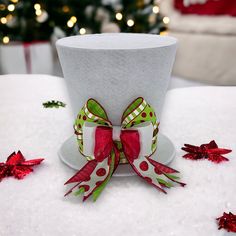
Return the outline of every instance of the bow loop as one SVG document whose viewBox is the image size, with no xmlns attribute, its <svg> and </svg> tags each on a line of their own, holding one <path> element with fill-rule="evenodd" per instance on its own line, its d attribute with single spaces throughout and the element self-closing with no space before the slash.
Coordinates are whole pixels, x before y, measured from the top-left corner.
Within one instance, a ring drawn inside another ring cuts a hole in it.
<svg viewBox="0 0 236 236">
<path fill-rule="evenodd" d="M 86 103 L 80 111 L 77 116 L 77 118 L 74 125 L 75 134 L 77 135 L 77 138 L 79 149 L 82 155 L 86 155 L 87 159 L 91 161 L 91 157 L 84 154 L 83 139 L 83 129 L 84 125 L 89 123 L 94 124 L 105 126 L 112 127 L 111 123 L 108 119 L 108 117 L 104 108 L 95 100 L 91 98 Z"/>
</svg>

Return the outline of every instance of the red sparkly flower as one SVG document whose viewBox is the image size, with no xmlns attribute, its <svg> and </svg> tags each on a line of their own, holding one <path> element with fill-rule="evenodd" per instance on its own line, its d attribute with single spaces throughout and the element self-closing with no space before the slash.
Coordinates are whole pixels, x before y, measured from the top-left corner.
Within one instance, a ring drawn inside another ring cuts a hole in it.
<svg viewBox="0 0 236 236">
<path fill-rule="evenodd" d="M 226 213 L 224 211 L 223 216 L 222 216 L 218 218 L 217 219 L 219 227 L 218 230 L 219 228 L 219 230 L 223 228 L 224 229 L 225 229 L 229 232 L 235 232 L 236 234 L 236 214 L 235 216 L 232 212 Z"/>
<path fill-rule="evenodd" d="M 18 179 L 23 179 L 25 176 L 33 171 L 32 167 L 36 165 L 38 165 L 45 159 L 35 159 L 26 161 L 24 157 L 20 151 L 16 152 L 18 153 L 13 152 L 7 159 L 6 163 L 0 163 L 0 181 L 4 178 L 9 176 L 13 176 Z"/>
<path fill-rule="evenodd" d="M 228 159 L 221 155 L 230 153 L 232 150 L 220 148 L 218 148 L 218 146 L 214 140 L 213 140 L 208 144 L 203 144 L 200 146 L 196 146 L 188 144 L 184 144 L 184 147 L 181 149 L 187 152 L 189 152 L 183 156 L 184 158 L 194 160 L 203 159 L 207 159 L 210 161 L 217 163 L 219 163 L 223 161 L 228 161 Z"/>
</svg>

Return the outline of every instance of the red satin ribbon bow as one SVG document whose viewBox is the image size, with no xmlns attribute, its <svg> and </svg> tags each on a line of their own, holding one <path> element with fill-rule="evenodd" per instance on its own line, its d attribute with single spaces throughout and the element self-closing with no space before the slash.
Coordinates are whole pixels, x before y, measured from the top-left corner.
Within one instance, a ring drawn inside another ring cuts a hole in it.
<svg viewBox="0 0 236 236">
<path fill-rule="evenodd" d="M 99 161 L 103 161 L 111 152 L 113 148 L 114 148 L 116 156 L 116 162 L 118 165 L 119 155 L 120 155 L 118 150 L 113 140 L 112 136 L 113 132 L 112 128 L 99 126 L 101 127 L 96 127 L 95 138 L 95 145 L 94 154 L 95 158 L 99 163 Z M 132 163 L 134 160 L 138 158 L 140 151 L 140 143 L 139 134 L 137 130 L 121 130 L 120 139 L 121 142 L 124 150 L 125 155 L 128 161 Z"/>
<path fill-rule="evenodd" d="M 113 139 L 113 129 L 109 127 L 97 126 L 95 133 L 95 142 L 94 155 L 95 159 L 90 161 L 70 179 L 64 184 L 78 183 L 66 193 L 65 196 L 72 192 L 79 185 L 79 190 L 74 194 L 77 195 L 84 193 L 83 202 L 92 194 L 95 195 L 94 199 L 95 201 L 102 190 L 119 164 L 120 157 L 120 153 Z M 138 130 L 121 130 L 120 138 L 125 156 L 129 163 L 137 174 L 159 190 L 165 193 L 167 192 L 161 187 L 166 187 L 168 188 L 173 186 L 171 183 L 157 177 L 160 176 L 165 177 L 166 179 L 184 186 L 186 184 L 177 181 L 178 177 L 171 174 L 176 173 L 179 172 L 154 160 L 149 157 L 143 157 L 141 162 L 135 163 L 139 158 L 140 150 L 140 136 Z M 112 160 L 112 151 L 114 154 L 114 168 L 106 169 L 105 166 L 111 166 Z M 104 176 L 108 176 L 105 178 L 100 180 L 95 183 L 91 176 L 95 176 L 95 178 L 101 178 Z"/>
<path fill-rule="evenodd" d="M 75 195 L 84 194 L 83 200 L 85 200 L 91 195 L 96 200 L 112 176 L 118 165 L 121 160 L 129 163 L 138 176 L 139 176 L 162 192 L 166 193 L 165 188 L 169 188 L 173 186 L 173 182 L 177 183 L 184 187 L 185 184 L 178 181 L 179 177 L 174 175 L 177 171 L 150 158 L 155 151 L 157 139 L 158 127 L 158 123 L 154 109 L 141 97 L 137 97 L 126 109 L 121 117 L 121 127 L 113 126 L 104 109 L 96 100 L 90 98 L 79 112 L 76 120 L 74 126 L 80 152 L 89 160 L 73 177 L 68 180 L 65 184 L 76 183 L 76 185 L 69 190 L 66 195 L 70 193 L 76 188 Z M 118 136 L 120 128 L 121 130 Z"/>
</svg>

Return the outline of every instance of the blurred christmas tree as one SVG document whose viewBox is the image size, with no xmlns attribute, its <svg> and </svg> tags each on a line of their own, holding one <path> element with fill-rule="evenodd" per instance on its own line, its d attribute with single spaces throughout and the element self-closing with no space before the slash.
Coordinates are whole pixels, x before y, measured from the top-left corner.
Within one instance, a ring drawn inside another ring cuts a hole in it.
<svg viewBox="0 0 236 236">
<path fill-rule="evenodd" d="M 110 6 L 112 6 L 109 10 L 110 16 L 111 21 L 117 23 L 121 32 L 145 33 L 151 33 L 158 34 L 166 30 L 167 25 L 169 21 L 169 17 L 164 17 L 160 14 L 159 9 L 159 4 L 160 0 L 154 1 L 156 0 L 128 0 L 130 1 L 124 0 L 120 0 Z"/>
<path fill-rule="evenodd" d="M 10 40 L 17 41 L 21 41 L 28 42 L 38 40 L 48 40 L 53 31 L 52 19 L 51 19 L 46 11 L 43 9 L 48 7 L 47 6 L 48 1 L 43 1 L 39 4 L 31 0 L 0 0 L 0 36 L 3 42 L 6 43 Z"/>
<path fill-rule="evenodd" d="M 109 32 L 125 32 L 148 33 L 158 34 L 166 30 L 166 27 L 169 21 L 169 17 L 163 17 L 159 12 L 159 0 L 108 0 L 104 1 L 98 0 L 0 0 L 0 39 L 4 44 L 10 41 L 18 41 L 29 42 L 37 40 L 49 40 L 55 34 L 59 37 L 79 34 Z"/>
</svg>

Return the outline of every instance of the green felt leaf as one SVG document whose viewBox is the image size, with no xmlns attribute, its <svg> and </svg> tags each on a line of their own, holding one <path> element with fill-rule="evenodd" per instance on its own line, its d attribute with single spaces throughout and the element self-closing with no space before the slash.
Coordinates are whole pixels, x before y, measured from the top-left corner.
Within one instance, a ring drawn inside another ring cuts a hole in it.
<svg viewBox="0 0 236 236">
<path fill-rule="evenodd" d="M 166 176 L 170 178 L 176 180 L 181 178 L 178 176 L 173 175 L 169 174 L 165 174 Z"/>
<path fill-rule="evenodd" d="M 85 192 L 85 191 L 84 187 L 80 187 L 79 190 L 75 191 L 74 194 L 75 196 L 79 196 L 81 194 Z"/>
<path fill-rule="evenodd" d="M 157 181 L 162 184 L 163 184 L 168 187 L 173 187 L 173 185 L 171 183 L 159 178 L 157 178 Z"/>
<path fill-rule="evenodd" d="M 112 150 L 111 157 L 112 160 L 110 166 L 110 172 L 106 179 L 93 193 L 93 201 L 96 201 L 97 199 L 100 195 L 103 190 L 109 181 L 112 175 L 114 168 L 115 159 L 115 155 L 114 150 Z"/>
</svg>

